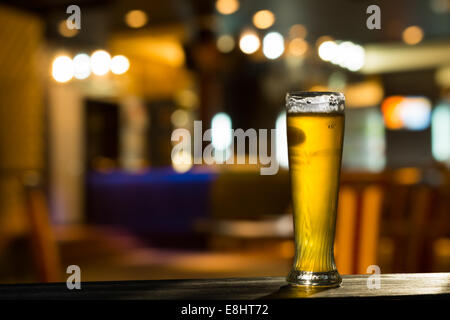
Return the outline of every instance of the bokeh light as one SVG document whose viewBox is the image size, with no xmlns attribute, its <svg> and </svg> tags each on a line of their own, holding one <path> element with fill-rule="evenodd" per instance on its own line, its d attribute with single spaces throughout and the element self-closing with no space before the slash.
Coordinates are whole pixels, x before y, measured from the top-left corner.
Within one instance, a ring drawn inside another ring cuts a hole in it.
<svg viewBox="0 0 450 320">
<path fill-rule="evenodd" d="M 410 26 L 404 30 L 402 34 L 402 38 L 405 43 L 409 45 L 413 45 L 417 44 L 422 41 L 422 40 L 424 36 L 423 30 L 418 26 Z"/>
<path fill-rule="evenodd" d="M 415 97 L 391 96 L 385 99 L 382 104 L 381 107 L 386 127 L 393 130 L 400 129 L 419 130 L 423 130 L 429 127 L 431 118 L 430 119 L 431 111 L 431 104 L 430 100 L 424 97 Z"/>
<path fill-rule="evenodd" d="M 282 35 L 280 33 L 276 32 L 269 32 L 263 39 L 263 54 L 269 59 L 275 59 L 279 57 L 283 54 L 285 48 L 284 47 L 284 39 Z"/>
<path fill-rule="evenodd" d="M 381 106 L 382 111 L 385 125 L 388 129 L 393 129 L 391 130 L 399 129 L 403 127 L 403 122 L 400 115 L 400 110 L 397 106 L 405 99 L 401 96 L 392 96 L 386 98 L 383 102 Z"/>
<path fill-rule="evenodd" d="M 84 53 L 81 53 L 76 55 L 73 59 L 74 69 L 74 77 L 81 80 L 89 77 L 91 73 L 90 60 L 90 56 Z"/>
<path fill-rule="evenodd" d="M 338 44 L 333 41 L 325 41 L 319 45 L 318 50 L 318 55 L 322 60 L 331 62 L 338 65 L 351 71 L 358 71 L 364 66 L 365 62 L 365 51 L 363 47 L 359 45 L 353 43 L 349 41 L 345 41 Z"/>
<path fill-rule="evenodd" d="M 218 12 L 224 15 L 228 15 L 233 13 L 237 11 L 239 8 L 239 1 L 237 0 L 217 0 L 216 3 L 216 8 Z"/>
<path fill-rule="evenodd" d="M 57 82 L 64 83 L 68 81 L 73 78 L 74 72 L 74 67 L 73 62 L 71 58 L 67 56 L 59 56 L 54 59 L 54 60 L 52 64 L 52 75 L 53 77 Z"/>
<path fill-rule="evenodd" d="M 334 51 L 334 54 L 331 60 L 332 63 L 338 65 L 342 67 L 345 67 L 345 61 L 350 58 L 347 54 L 351 51 L 352 47 L 352 43 L 349 41 L 344 41 L 339 43 L 336 51 Z"/>
<path fill-rule="evenodd" d="M 422 97 L 407 97 L 399 104 L 400 114 L 405 128 L 411 130 L 423 130 L 429 127 L 431 118 L 431 105 L 430 101 L 426 98 Z"/>
<path fill-rule="evenodd" d="M 96 50 L 91 56 L 91 69 L 93 73 L 100 76 L 105 75 L 109 71 L 111 63 L 111 57 L 109 53 L 103 50 Z"/>
<path fill-rule="evenodd" d="M 232 123 L 231 119 L 229 115 L 223 112 L 217 114 L 212 118 L 211 127 L 211 138 L 213 147 L 217 150 L 226 150 L 231 145 L 232 141 Z"/>
<path fill-rule="evenodd" d="M 130 10 L 125 16 L 125 21 L 128 26 L 132 28 L 140 28 L 146 25 L 147 21 L 148 20 L 147 15 L 144 11 L 140 10 Z"/>
<path fill-rule="evenodd" d="M 289 30 L 289 37 L 294 38 L 302 38 L 302 39 L 306 38 L 307 32 L 307 31 L 306 27 L 301 24 L 294 24 L 296 25 L 292 25 Z"/>
<path fill-rule="evenodd" d="M 172 166 L 174 170 L 175 171 L 179 173 L 184 173 L 188 171 L 192 168 L 193 164 L 192 155 L 188 152 L 183 150 L 176 153 L 172 156 Z"/>
<path fill-rule="evenodd" d="M 325 61 L 331 61 L 331 60 L 335 55 L 338 49 L 338 48 L 337 44 L 333 41 L 325 41 L 319 45 L 318 49 L 318 53 L 320 58 Z"/>
<path fill-rule="evenodd" d="M 274 24 L 275 20 L 275 15 L 269 10 L 260 10 L 253 15 L 253 23 L 257 28 L 262 29 L 266 29 L 270 27 Z"/>
<path fill-rule="evenodd" d="M 69 38 L 76 36 L 79 32 L 79 30 L 75 28 L 73 29 L 69 29 L 67 26 L 67 21 L 65 20 L 63 20 L 59 22 L 58 27 L 58 32 L 63 36 Z"/>
<path fill-rule="evenodd" d="M 122 74 L 128 71 L 130 64 L 128 58 L 122 55 L 116 55 L 118 56 L 114 56 L 111 60 L 111 67 L 110 65 L 111 71 L 115 74 Z"/>
<path fill-rule="evenodd" d="M 239 44 L 241 51 L 247 54 L 251 54 L 255 52 L 259 49 L 260 45 L 260 41 L 259 38 L 256 33 L 248 31 L 243 33 L 240 39 Z"/>
<path fill-rule="evenodd" d="M 288 49 L 289 54 L 293 56 L 301 56 L 305 54 L 307 52 L 308 48 L 308 44 L 304 39 L 300 38 L 296 38 L 294 39 L 293 39 L 289 42 Z"/>
<path fill-rule="evenodd" d="M 345 54 L 345 58 L 342 65 L 341 66 L 345 67 L 351 71 L 357 71 L 361 69 L 364 65 L 365 61 L 365 51 L 363 47 L 359 45 L 352 44 L 346 51 Z"/>
<path fill-rule="evenodd" d="M 431 0 L 430 2 L 430 6 L 433 12 L 440 14 L 442 14 L 446 13 L 450 11 L 450 1 L 448 0 Z"/>
<path fill-rule="evenodd" d="M 182 107 L 190 109 L 194 108 L 198 106 L 199 100 L 198 95 L 193 91 L 189 89 L 185 89 L 177 92 L 174 97 L 177 104 L 178 105 Z"/>
<path fill-rule="evenodd" d="M 219 51 L 223 53 L 227 53 L 231 52 L 234 48 L 235 46 L 235 42 L 234 38 L 230 35 L 222 35 L 218 37 L 216 44 Z"/>
<path fill-rule="evenodd" d="M 185 127 L 188 123 L 189 119 L 189 115 L 187 111 L 180 109 L 176 109 L 171 115 L 171 123 L 172 123 L 174 127 Z"/>
<path fill-rule="evenodd" d="M 316 43 L 315 41 L 316 48 L 319 48 L 321 44 L 327 41 L 331 41 L 334 42 L 334 40 L 331 36 L 325 35 L 324 36 L 320 36 L 316 41 Z"/>
<path fill-rule="evenodd" d="M 432 132 L 432 152 L 433 156 L 436 160 L 446 162 L 450 164 L 450 102 L 442 102 L 434 108 L 432 115 L 431 134 Z"/>
</svg>

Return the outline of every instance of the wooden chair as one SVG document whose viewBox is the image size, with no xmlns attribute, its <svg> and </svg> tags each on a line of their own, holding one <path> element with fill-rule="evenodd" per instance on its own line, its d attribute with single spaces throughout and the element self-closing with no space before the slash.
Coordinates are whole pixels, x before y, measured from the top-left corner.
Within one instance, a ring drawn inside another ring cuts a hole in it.
<svg viewBox="0 0 450 320">
<path fill-rule="evenodd" d="M 38 274 L 38 282 L 54 282 L 61 281 L 62 269 L 59 251 L 51 223 L 50 223 L 46 200 L 44 193 L 37 185 L 25 184 L 25 195 L 26 211 L 29 221 L 31 245 L 33 249 L 33 258 Z"/>
<path fill-rule="evenodd" d="M 391 238 L 394 244 L 394 248 L 392 272 L 433 272 L 433 246 L 436 239 L 450 237 L 449 194 L 449 181 L 431 181 L 426 178 L 426 172 L 417 168 L 404 168 L 391 172 L 387 186 L 388 197 L 386 201 L 384 230 L 387 235 Z M 449 172 L 444 170 L 439 173 L 441 178 Z M 439 172 L 435 170 L 434 175 Z M 411 179 L 404 179 L 411 176 Z"/>
<path fill-rule="evenodd" d="M 349 175 L 343 175 L 340 188 L 338 212 L 336 227 L 335 250 L 337 268 L 341 274 L 366 274 L 368 266 L 377 264 L 377 259 L 379 232 L 383 198 L 382 175 L 360 174 L 353 174 Z"/>
<path fill-rule="evenodd" d="M 132 235 L 121 229 L 96 226 L 80 225 L 56 226 L 51 224 L 50 215 L 44 190 L 39 182 L 39 177 L 24 180 L 25 211 L 28 218 L 29 236 L 31 243 L 33 261 L 37 271 L 37 282 L 56 282 L 64 280 L 64 265 L 77 264 L 85 270 L 93 270 L 110 259 L 125 261 L 128 254 L 143 248 L 143 244 Z"/>
</svg>

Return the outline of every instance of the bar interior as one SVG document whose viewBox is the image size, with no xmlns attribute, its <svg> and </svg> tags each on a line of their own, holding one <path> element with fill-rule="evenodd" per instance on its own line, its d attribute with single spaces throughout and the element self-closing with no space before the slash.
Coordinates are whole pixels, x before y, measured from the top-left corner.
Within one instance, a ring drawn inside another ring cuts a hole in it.
<svg viewBox="0 0 450 320">
<path fill-rule="evenodd" d="M 238 278 L 287 275 L 292 265 L 294 249 L 286 126 L 285 93 L 295 91 L 335 91 L 345 94 L 345 128 L 334 253 L 340 275 L 383 273 L 450 272 L 450 0 L 378 1 L 370 9 L 367 1 L 243 0 L 150 0 L 77 0 L 0 1 L 0 4 L 0 284 L 66 282 L 70 265 L 79 267 L 84 281 Z"/>
</svg>

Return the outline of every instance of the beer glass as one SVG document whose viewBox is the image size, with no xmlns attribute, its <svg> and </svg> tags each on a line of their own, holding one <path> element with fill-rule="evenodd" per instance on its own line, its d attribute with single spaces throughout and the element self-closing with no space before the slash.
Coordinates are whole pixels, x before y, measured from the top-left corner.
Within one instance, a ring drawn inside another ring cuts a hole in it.
<svg viewBox="0 0 450 320">
<path fill-rule="evenodd" d="M 293 211 L 295 243 L 295 255 L 292 269 L 288 276 L 287 281 L 295 285 L 327 287 L 339 286 L 342 280 L 336 268 L 334 258 L 334 242 L 340 171 L 341 165 L 344 125 L 344 94 L 335 92 L 293 92 L 287 94 L 286 98 L 289 165 Z"/>
</svg>

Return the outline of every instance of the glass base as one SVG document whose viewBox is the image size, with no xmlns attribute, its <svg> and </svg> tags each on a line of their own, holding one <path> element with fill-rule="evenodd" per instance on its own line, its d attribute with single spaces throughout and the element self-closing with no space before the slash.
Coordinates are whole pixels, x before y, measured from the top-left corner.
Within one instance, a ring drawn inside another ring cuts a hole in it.
<svg viewBox="0 0 450 320">
<path fill-rule="evenodd" d="M 303 286 L 326 287 L 338 287 L 342 281 L 342 279 L 337 270 L 326 272 L 309 272 L 294 270 L 290 272 L 287 278 L 287 282 L 293 285 Z"/>
</svg>

